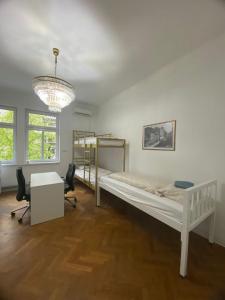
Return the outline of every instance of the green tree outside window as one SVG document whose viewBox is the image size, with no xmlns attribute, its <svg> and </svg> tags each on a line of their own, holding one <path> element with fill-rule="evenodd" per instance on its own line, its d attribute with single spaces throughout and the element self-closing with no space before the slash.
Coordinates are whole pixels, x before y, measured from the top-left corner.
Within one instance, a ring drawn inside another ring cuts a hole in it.
<svg viewBox="0 0 225 300">
<path fill-rule="evenodd" d="M 40 114 L 33 112 L 28 112 L 28 152 L 28 160 L 33 161 L 55 160 L 57 157 L 57 119 L 55 115 Z"/>
<path fill-rule="evenodd" d="M 0 161 L 10 161 L 14 160 L 14 146 L 15 126 L 14 121 L 15 123 L 14 116 L 15 112 L 16 111 L 7 109 L 1 108 L 0 109 Z"/>
</svg>

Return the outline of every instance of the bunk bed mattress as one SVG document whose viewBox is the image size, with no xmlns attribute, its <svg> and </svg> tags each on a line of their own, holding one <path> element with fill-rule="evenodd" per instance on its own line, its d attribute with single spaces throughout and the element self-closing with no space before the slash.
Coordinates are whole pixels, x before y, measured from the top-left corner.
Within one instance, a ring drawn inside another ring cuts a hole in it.
<svg viewBox="0 0 225 300">
<path fill-rule="evenodd" d="M 80 139 L 75 141 L 74 144 L 96 144 L 96 137 L 87 137 L 85 138 L 80 138 Z"/>
<path fill-rule="evenodd" d="M 109 138 L 99 138 L 99 145 L 101 146 L 105 146 L 122 147 L 124 145 L 124 141 L 123 139 Z M 81 138 L 78 140 L 74 141 L 74 144 L 77 145 L 85 145 L 83 144 L 92 145 L 96 145 L 96 142 L 97 138 L 95 137 L 88 137 L 86 138 Z"/>
<path fill-rule="evenodd" d="M 181 223 L 182 223 L 183 204 L 167 198 L 165 197 L 160 197 L 144 190 L 140 188 L 137 188 L 133 186 L 128 184 L 109 177 L 110 176 L 101 176 L 99 183 L 101 187 L 101 182 L 105 186 L 110 188 L 114 190 L 118 193 L 130 199 L 134 205 L 138 203 L 138 205 L 143 207 L 143 210 L 148 207 L 155 211 L 167 216 Z"/>
<path fill-rule="evenodd" d="M 85 178 L 84 175 L 84 171 L 83 167 L 81 167 L 76 169 L 75 174 L 76 176 L 87 181 L 89 181 L 89 173 L 87 170 L 85 173 Z M 112 173 L 112 171 L 106 169 L 100 168 L 98 168 L 98 176 L 99 180 L 102 176 L 106 176 Z M 91 169 L 90 176 L 90 180 L 91 184 L 95 185 L 95 169 L 93 166 Z"/>
</svg>

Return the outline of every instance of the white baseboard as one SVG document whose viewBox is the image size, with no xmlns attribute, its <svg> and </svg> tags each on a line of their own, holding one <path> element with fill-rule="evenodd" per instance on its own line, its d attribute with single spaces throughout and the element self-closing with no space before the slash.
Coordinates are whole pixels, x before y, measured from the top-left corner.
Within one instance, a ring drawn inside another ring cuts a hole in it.
<svg viewBox="0 0 225 300">
<path fill-rule="evenodd" d="M 2 187 L 2 192 L 6 192 L 15 191 L 17 190 L 17 186 L 9 186 L 7 187 Z"/>
</svg>

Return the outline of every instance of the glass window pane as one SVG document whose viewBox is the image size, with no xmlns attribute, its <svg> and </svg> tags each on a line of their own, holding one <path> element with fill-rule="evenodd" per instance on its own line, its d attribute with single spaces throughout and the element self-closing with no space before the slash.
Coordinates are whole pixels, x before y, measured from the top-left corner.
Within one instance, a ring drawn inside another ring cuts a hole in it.
<svg viewBox="0 0 225 300">
<path fill-rule="evenodd" d="M 13 160 L 14 156 L 13 150 L 14 148 L 14 129 L 12 128 L 0 128 L 0 161 L 11 160 Z"/>
<path fill-rule="evenodd" d="M 55 159 L 56 159 L 56 132 L 46 132 L 45 130 L 44 135 L 44 159 L 50 160 Z"/>
<path fill-rule="evenodd" d="M 31 160 L 41 160 L 42 156 L 42 131 L 33 130 L 29 130 L 28 139 L 28 159 Z"/>
<path fill-rule="evenodd" d="M 14 122 L 14 111 L 5 109 L 1 109 L 0 107 L 0 122 L 13 124 Z"/>
<path fill-rule="evenodd" d="M 56 127 L 56 117 L 48 115 L 41 114 L 29 113 L 29 125 L 37 126 L 48 127 Z"/>
</svg>

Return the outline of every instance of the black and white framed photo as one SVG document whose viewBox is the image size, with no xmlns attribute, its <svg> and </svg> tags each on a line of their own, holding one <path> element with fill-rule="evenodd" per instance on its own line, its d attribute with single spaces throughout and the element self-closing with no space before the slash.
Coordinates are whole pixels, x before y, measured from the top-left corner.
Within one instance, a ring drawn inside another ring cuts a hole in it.
<svg viewBox="0 0 225 300">
<path fill-rule="evenodd" d="M 175 149 L 175 140 L 176 126 L 176 122 L 177 121 L 174 120 L 170 121 L 159 123 L 144 126 L 143 129 L 143 133 L 142 144 L 143 150 L 163 150 L 174 151 Z"/>
</svg>

